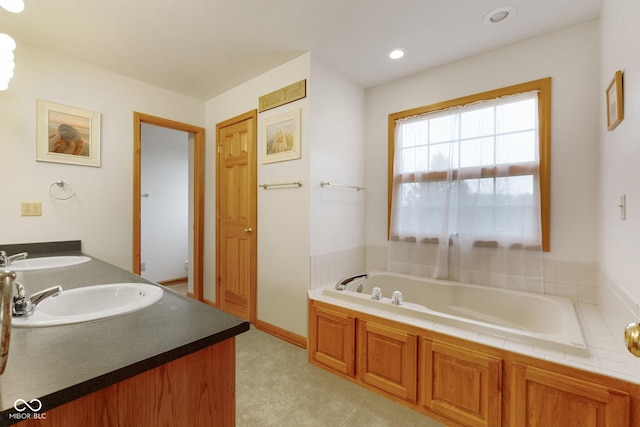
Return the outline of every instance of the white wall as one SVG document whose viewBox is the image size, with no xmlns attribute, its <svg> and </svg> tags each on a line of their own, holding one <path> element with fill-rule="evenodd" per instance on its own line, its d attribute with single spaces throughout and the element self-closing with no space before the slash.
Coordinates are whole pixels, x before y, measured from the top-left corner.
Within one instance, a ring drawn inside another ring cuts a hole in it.
<svg viewBox="0 0 640 427">
<path fill-rule="evenodd" d="M 128 78 L 29 46 L 17 40 L 15 77 L 11 80 L 8 91 L 0 92 L 0 115 L 2 122 L 0 129 L 0 172 L 2 179 L 2 199 L 0 203 L 0 243 L 22 243 L 81 239 L 85 252 L 126 269 L 132 269 L 132 196 L 133 112 L 136 111 L 204 127 L 204 102 Z M 36 102 L 37 98 L 100 112 L 102 121 L 101 138 L 102 167 L 98 168 L 35 161 L 36 133 Z M 48 186 L 57 180 L 63 180 L 73 187 L 77 196 L 66 202 L 55 202 L 48 196 Z M 42 217 L 20 217 L 20 201 L 42 201 Z"/>
<path fill-rule="evenodd" d="M 258 251 L 258 302 L 258 319 L 301 335 L 306 335 L 306 293 L 309 283 L 309 155 L 310 134 L 309 130 L 310 96 L 304 99 L 258 114 L 258 183 L 274 183 L 303 181 L 304 187 L 272 190 L 258 189 L 258 224 L 257 229 Z M 215 124 L 257 108 L 258 97 L 303 79 L 310 80 L 310 66 L 309 53 L 291 61 L 206 102 L 207 146 L 215 146 Z M 263 119 L 301 108 L 301 159 L 263 165 L 261 161 L 261 149 L 263 142 L 262 125 Z M 207 215 L 205 221 L 205 263 L 204 298 L 215 302 L 215 215 Z M 206 150 L 206 212 L 215 212 L 215 150 Z"/>
<path fill-rule="evenodd" d="M 207 118 L 209 145 L 215 144 L 215 124 L 255 108 L 260 96 L 300 80 L 307 79 L 307 98 L 258 114 L 258 184 L 303 181 L 303 188 L 258 189 L 258 319 L 301 336 L 307 336 L 307 291 L 310 286 L 310 256 L 364 246 L 364 193 L 336 188 L 320 188 L 320 180 L 360 186 L 364 184 L 364 163 L 363 159 L 364 139 L 364 90 L 309 54 L 306 54 L 207 102 Z M 301 159 L 263 165 L 261 159 L 263 143 L 262 120 L 293 110 L 301 108 Z M 205 223 L 206 243 L 205 298 L 215 300 L 215 222 Z M 215 209 L 214 181 L 215 153 L 209 150 L 207 160 L 207 211 Z"/>
<path fill-rule="evenodd" d="M 551 234 L 551 250 L 547 257 L 573 261 L 595 262 L 597 254 L 598 126 L 601 85 L 599 78 L 599 22 L 594 21 L 523 42 L 373 88 L 367 90 L 366 117 L 366 184 L 367 188 L 366 225 L 367 245 L 386 246 L 387 215 L 387 118 L 390 113 L 546 77 L 552 77 Z"/>
<path fill-rule="evenodd" d="M 311 255 L 323 254 L 356 247 L 364 246 L 364 222 L 365 192 L 335 187 L 321 187 L 319 182 L 330 182 L 345 185 L 364 187 L 364 90 L 316 58 L 312 57 L 311 84 L 311 131 L 312 145 L 310 149 L 311 171 L 310 175 Z"/>
<path fill-rule="evenodd" d="M 146 268 L 140 273 L 146 279 L 157 282 L 181 278 L 186 276 L 185 263 L 189 258 L 189 184 L 190 178 L 189 133 L 144 123 L 141 126 L 141 193 L 149 196 L 141 198 L 141 261 Z"/>
<path fill-rule="evenodd" d="M 640 2 L 628 0 L 604 0 L 601 17 L 602 41 L 601 75 L 597 85 L 599 95 L 598 114 L 599 135 L 601 139 L 599 154 L 600 158 L 599 241 L 599 260 L 602 273 L 615 283 L 638 303 L 640 303 L 640 264 L 637 259 L 640 252 L 640 46 L 637 42 L 640 38 Z M 606 131 L 606 119 L 604 93 L 614 76 L 615 70 L 622 70 L 624 74 L 624 120 L 612 131 Z M 618 202 L 621 194 L 626 194 L 627 206 L 627 221 L 620 221 Z M 635 319 L 626 319 L 629 323 Z"/>
</svg>

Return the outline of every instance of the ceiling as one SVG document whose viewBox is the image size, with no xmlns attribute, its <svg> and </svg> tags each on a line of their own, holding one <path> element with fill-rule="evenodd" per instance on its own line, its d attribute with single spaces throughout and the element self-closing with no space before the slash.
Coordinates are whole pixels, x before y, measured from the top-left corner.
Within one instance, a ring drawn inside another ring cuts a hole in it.
<svg viewBox="0 0 640 427">
<path fill-rule="evenodd" d="M 601 0 L 259 0 L 108 0 L 25 0 L 25 10 L 17 15 L 0 9 L 0 31 L 9 34 L 17 41 L 16 58 L 16 74 L 19 70 L 21 42 L 35 46 L 198 99 L 207 100 L 308 51 L 364 87 L 369 87 L 563 28 L 596 19 L 600 14 Z M 502 23 L 490 25 L 483 23 L 484 16 L 493 9 L 505 5 L 514 5 L 518 13 Z M 399 45 L 409 50 L 402 60 L 392 61 L 385 56 L 388 51 Z"/>
</svg>

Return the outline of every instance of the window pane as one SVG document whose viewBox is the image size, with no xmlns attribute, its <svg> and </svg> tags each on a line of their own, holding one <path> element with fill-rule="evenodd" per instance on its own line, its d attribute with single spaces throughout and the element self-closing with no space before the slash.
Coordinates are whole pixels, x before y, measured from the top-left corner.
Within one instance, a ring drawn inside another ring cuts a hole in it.
<svg viewBox="0 0 640 427">
<path fill-rule="evenodd" d="M 505 135 L 497 137 L 497 157 L 496 162 L 499 164 L 536 161 L 536 135 L 535 131 L 526 131 L 528 132 L 523 132 Z"/>
<path fill-rule="evenodd" d="M 519 176 L 517 177 L 500 178 L 496 179 L 496 232 L 506 235 L 532 235 L 540 229 L 536 222 L 540 220 L 533 215 L 533 190 L 534 179 L 533 176 Z"/>
<path fill-rule="evenodd" d="M 451 167 L 457 167 L 457 152 L 453 143 L 443 143 L 441 144 L 435 144 L 430 146 L 430 170 L 447 170 Z"/>
<path fill-rule="evenodd" d="M 465 139 L 470 138 L 474 138 L 482 136 L 490 135 L 494 133 L 494 107 L 489 107 L 461 113 L 461 138 Z"/>
<path fill-rule="evenodd" d="M 509 206 L 533 206 L 534 182 L 534 177 L 531 175 L 525 175 L 523 176 L 502 177 L 496 179 L 496 205 Z"/>
<path fill-rule="evenodd" d="M 478 139 L 474 139 L 462 141 L 460 144 L 460 167 L 481 166 L 490 165 L 494 164 L 494 138 L 480 138 Z"/>
<path fill-rule="evenodd" d="M 429 120 L 429 141 L 432 143 L 452 141 L 458 139 L 458 124 L 457 115 L 454 114 Z"/>
<path fill-rule="evenodd" d="M 502 133 L 533 129 L 536 127 L 536 118 L 537 114 L 536 107 L 536 99 L 527 99 L 529 100 L 518 101 L 500 105 L 496 107 L 496 120 L 497 126 L 496 133 Z"/>
<path fill-rule="evenodd" d="M 402 125 L 401 128 L 402 147 L 411 147 L 417 145 L 424 144 L 428 143 L 428 121 L 418 121 L 414 122 L 410 122 Z"/>
</svg>

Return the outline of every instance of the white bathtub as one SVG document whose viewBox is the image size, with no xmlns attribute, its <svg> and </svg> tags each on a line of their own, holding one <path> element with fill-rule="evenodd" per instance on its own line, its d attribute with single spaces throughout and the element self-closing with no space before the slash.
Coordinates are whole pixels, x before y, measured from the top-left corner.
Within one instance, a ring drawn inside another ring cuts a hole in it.
<svg viewBox="0 0 640 427">
<path fill-rule="evenodd" d="M 349 283 L 345 291 L 337 291 L 334 283 L 309 292 L 311 299 L 323 299 L 316 296 L 322 295 L 336 301 L 352 302 L 390 313 L 389 318 L 394 319 L 395 313 L 483 333 L 513 338 L 541 347 L 584 355 L 587 347 L 571 300 L 565 298 L 444 281 L 385 272 L 373 272 L 365 280 L 355 280 Z M 405 300 L 402 305 L 391 304 L 392 291 L 401 291 Z M 379 301 L 371 298 L 371 292 L 374 287 L 382 288 L 383 298 Z"/>
</svg>

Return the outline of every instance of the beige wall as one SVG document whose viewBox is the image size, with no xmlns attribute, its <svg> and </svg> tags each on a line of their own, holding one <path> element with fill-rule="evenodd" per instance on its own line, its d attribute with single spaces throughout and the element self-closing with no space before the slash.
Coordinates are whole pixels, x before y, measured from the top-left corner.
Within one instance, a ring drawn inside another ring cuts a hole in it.
<svg viewBox="0 0 640 427">
<path fill-rule="evenodd" d="M 597 86 L 600 97 L 598 105 L 598 125 L 600 141 L 599 157 L 600 161 L 599 185 L 600 189 L 599 206 L 599 259 L 601 272 L 632 297 L 636 304 L 633 310 L 640 317 L 637 304 L 640 303 L 640 264 L 637 259 L 640 253 L 640 46 L 637 42 L 640 38 L 640 2 L 625 0 L 604 0 L 601 19 L 602 38 L 601 42 L 602 52 L 601 73 Z M 612 131 L 606 131 L 604 91 L 611 81 L 616 70 L 622 70 L 624 74 L 624 97 L 625 119 Z M 620 221 L 618 202 L 621 194 L 626 194 L 627 206 L 627 221 Z"/>
<path fill-rule="evenodd" d="M 367 224 L 366 233 L 368 245 L 384 245 L 386 241 L 387 211 L 387 118 L 390 113 L 546 77 L 552 77 L 551 204 L 551 250 L 546 257 L 581 262 L 594 262 L 597 255 L 597 229 L 598 145 L 599 111 L 601 87 L 599 77 L 599 24 L 594 21 L 506 47 L 367 90 L 366 117 L 366 170 L 368 194 L 366 210 Z"/>
<path fill-rule="evenodd" d="M 178 94 L 24 44 L 17 40 L 15 73 L 8 90 L 0 93 L 0 178 L 2 185 L 0 200 L 0 244 L 82 239 L 83 251 L 129 270 L 132 264 L 132 198 L 133 112 L 137 111 L 199 126 L 204 126 L 204 102 Z M 102 167 L 97 167 L 35 162 L 36 132 L 36 102 L 37 98 L 58 103 L 100 112 L 101 120 Z M 54 201 L 49 197 L 48 187 L 57 180 L 63 180 L 73 187 L 77 196 L 66 202 Z M 42 201 L 42 217 L 20 217 L 20 201 Z"/>
</svg>

